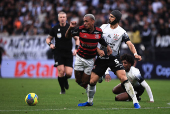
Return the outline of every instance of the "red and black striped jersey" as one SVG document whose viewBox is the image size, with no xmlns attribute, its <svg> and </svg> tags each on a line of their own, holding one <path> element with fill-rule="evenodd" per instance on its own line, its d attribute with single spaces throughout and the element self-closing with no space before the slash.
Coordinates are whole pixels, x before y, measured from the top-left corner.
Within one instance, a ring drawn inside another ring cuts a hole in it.
<svg viewBox="0 0 170 114">
<path fill-rule="evenodd" d="M 82 26 L 80 26 L 73 30 L 72 33 L 73 36 L 79 36 L 80 44 L 79 48 L 77 52 L 78 55 L 86 59 L 94 58 L 96 56 L 97 52 L 97 48 L 98 42 L 105 46 L 107 46 L 107 44 L 102 37 L 103 32 L 102 31 L 100 28 L 96 27 L 95 28 L 95 29 L 91 34 L 87 28 L 86 30 L 83 24 Z"/>
</svg>

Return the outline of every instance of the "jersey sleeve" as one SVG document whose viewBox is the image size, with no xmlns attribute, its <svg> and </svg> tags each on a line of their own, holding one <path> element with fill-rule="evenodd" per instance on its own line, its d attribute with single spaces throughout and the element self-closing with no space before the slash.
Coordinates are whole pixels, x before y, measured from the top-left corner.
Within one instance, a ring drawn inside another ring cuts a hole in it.
<svg viewBox="0 0 170 114">
<path fill-rule="evenodd" d="M 140 84 L 146 89 L 148 95 L 150 99 L 150 101 L 154 102 L 154 100 L 152 92 L 150 87 L 145 80 Z"/>
<path fill-rule="evenodd" d="M 104 37 L 102 37 L 99 39 L 99 43 L 104 46 L 107 47 L 108 44 L 106 42 L 103 38 Z M 100 35 L 102 36 L 102 34 Z"/>
<path fill-rule="evenodd" d="M 71 31 L 71 34 L 74 36 L 79 36 L 79 27 L 76 28 Z"/>
<path fill-rule="evenodd" d="M 127 33 L 125 32 L 122 37 L 122 41 L 126 43 L 128 41 L 130 41 L 130 39 Z"/>
<path fill-rule="evenodd" d="M 55 37 L 55 34 L 54 29 L 53 27 L 50 31 L 49 35 L 53 37 Z"/>
<path fill-rule="evenodd" d="M 138 69 L 134 69 L 136 70 L 133 70 L 133 74 L 136 80 L 140 83 L 144 81 L 144 79 L 141 75 L 139 70 Z"/>
</svg>

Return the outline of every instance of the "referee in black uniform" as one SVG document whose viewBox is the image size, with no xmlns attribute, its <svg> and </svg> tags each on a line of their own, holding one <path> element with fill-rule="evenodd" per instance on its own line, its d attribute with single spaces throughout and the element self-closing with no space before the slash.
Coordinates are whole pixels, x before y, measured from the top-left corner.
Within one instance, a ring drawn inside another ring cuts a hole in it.
<svg viewBox="0 0 170 114">
<path fill-rule="evenodd" d="M 60 94 L 65 94 L 65 89 L 68 89 L 69 87 L 68 81 L 67 79 L 71 77 L 73 69 L 73 65 L 72 67 L 73 61 L 73 55 L 77 55 L 76 54 L 79 44 L 79 37 L 74 37 L 76 46 L 74 52 L 72 52 L 72 38 L 65 38 L 65 34 L 68 28 L 69 28 L 69 24 L 65 22 L 68 20 L 65 12 L 61 12 L 58 14 L 58 18 L 59 24 L 55 26 L 51 29 L 50 33 L 47 38 L 46 41 L 46 43 L 51 47 L 49 48 L 53 49 L 55 62 L 54 66 L 57 67 L 58 71 L 58 81 L 61 88 L 61 90 Z M 52 44 L 51 41 L 53 38 L 54 36 L 55 38 L 55 45 Z"/>
</svg>

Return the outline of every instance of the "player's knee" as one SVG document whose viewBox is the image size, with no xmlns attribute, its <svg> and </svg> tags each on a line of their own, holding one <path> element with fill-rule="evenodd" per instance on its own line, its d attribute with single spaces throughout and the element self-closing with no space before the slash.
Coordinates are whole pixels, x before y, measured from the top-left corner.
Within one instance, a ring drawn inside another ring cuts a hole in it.
<svg viewBox="0 0 170 114">
<path fill-rule="evenodd" d="M 58 70 L 58 74 L 62 76 L 64 76 L 64 70 Z"/>
<path fill-rule="evenodd" d="M 86 89 L 88 84 L 89 83 L 84 83 L 81 81 L 76 80 L 76 81 L 78 84 L 79 85 L 82 87 Z"/>
<path fill-rule="evenodd" d="M 95 84 L 96 86 L 96 82 L 94 80 L 90 80 L 90 85 L 94 86 Z"/>
<path fill-rule="evenodd" d="M 114 94 L 118 94 L 117 93 L 115 89 L 114 87 L 112 90 L 112 91 Z"/>
<path fill-rule="evenodd" d="M 66 72 L 66 75 L 69 79 L 72 75 L 72 71 L 68 71 L 70 72 Z"/>
</svg>

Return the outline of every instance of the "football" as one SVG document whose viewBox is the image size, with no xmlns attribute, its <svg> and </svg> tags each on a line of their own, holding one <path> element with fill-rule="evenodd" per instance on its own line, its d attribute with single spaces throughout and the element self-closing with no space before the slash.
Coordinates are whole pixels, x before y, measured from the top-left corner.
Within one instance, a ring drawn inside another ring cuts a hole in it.
<svg viewBox="0 0 170 114">
<path fill-rule="evenodd" d="M 38 102 L 38 96 L 34 93 L 29 93 L 25 98 L 26 105 L 27 103 L 28 105 L 33 106 L 37 104 Z"/>
</svg>

